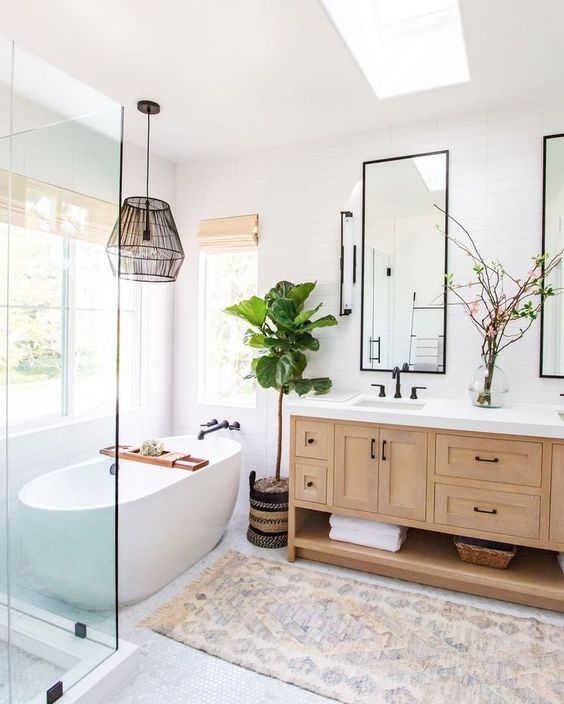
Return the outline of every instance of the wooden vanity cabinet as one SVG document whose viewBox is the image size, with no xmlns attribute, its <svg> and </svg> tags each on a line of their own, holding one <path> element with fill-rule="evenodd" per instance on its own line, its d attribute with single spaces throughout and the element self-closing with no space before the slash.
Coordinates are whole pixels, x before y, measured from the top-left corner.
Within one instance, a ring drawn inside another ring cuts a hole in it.
<svg viewBox="0 0 564 704">
<path fill-rule="evenodd" d="M 564 552 L 564 441 L 472 432 L 443 430 L 292 416 L 291 421 L 289 560 L 302 557 L 446 588 L 564 611 L 564 576 L 556 559 L 556 552 Z M 412 529 L 398 554 L 329 539 L 329 516 L 331 512 L 408 526 Z M 463 563 L 458 557 L 452 538 L 459 534 L 519 545 L 518 555 L 507 570 L 499 570 Z"/>
</svg>

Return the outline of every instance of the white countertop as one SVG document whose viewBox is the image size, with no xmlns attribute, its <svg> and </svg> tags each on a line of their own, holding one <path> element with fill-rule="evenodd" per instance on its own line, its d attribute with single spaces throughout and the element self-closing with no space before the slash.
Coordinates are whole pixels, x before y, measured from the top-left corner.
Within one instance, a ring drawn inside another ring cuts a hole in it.
<svg viewBox="0 0 564 704">
<path fill-rule="evenodd" d="M 339 391 L 316 397 L 290 397 L 286 403 L 286 412 L 291 415 L 420 427 L 542 437 L 564 439 L 564 421 L 559 414 L 564 418 L 564 402 L 560 405 L 512 403 L 498 409 L 475 408 L 467 398 L 421 398 L 412 401 L 408 398 L 397 399 L 391 398 L 380 399 L 377 395 Z M 377 407 L 357 406 L 359 402 L 369 403 L 376 402 Z"/>
</svg>

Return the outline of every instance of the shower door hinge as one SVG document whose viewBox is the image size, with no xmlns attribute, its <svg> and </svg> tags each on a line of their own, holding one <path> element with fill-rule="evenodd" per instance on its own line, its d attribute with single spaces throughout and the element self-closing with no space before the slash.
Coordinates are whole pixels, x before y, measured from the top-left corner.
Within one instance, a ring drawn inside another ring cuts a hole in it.
<svg viewBox="0 0 564 704">
<path fill-rule="evenodd" d="M 46 704 L 52 704 L 62 698 L 63 694 L 63 685 L 62 681 L 59 681 L 56 683 L 46 691 Z"/>
<path fill-rule="evenodd" d="M 87 626 L 84 624 L 80 622 L 76 622 L 74 628 L 74 632 L 75 636 L 79 638 L 83 638 L 83 639 L 87 637 Z"/>
</svg>

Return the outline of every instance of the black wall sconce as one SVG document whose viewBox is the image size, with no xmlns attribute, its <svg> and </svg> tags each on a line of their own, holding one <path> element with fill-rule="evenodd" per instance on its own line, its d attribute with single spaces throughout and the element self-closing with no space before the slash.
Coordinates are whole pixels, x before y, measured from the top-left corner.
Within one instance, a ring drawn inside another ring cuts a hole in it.
<svg viewBox="0 0 564 704">
<path fill-rule="evenodd" d="M 352 223 L 353 213 L 350 211 L 340 211 L 341 220 L 340 225 L 340 303 L 339 316 L 349 316 L 352 312 L 352 288 L 356 281 L 356 270 L 357 248 L 352 241 Z"/>
</svg>

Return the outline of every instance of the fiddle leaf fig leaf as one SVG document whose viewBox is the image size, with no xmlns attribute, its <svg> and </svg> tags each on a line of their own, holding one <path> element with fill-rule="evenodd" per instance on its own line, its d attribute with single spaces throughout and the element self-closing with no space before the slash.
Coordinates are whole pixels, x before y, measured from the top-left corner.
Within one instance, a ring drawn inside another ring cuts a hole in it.
<svg viewBox="0 0 564 704">
<path fill-rule="evenodd" d="M 300 311 L 302 309 L 305 302 L 316 286 L 316 282 L 306 282 L 300 284 L 294 285 L 286 294 L 288 298 L 292 299 Z"/>
<path fill-rule="evenodd" d="M 306 332 L 297 336 L 295 342 L 296 347 L 301 350 L 318 351 L 320 346 L 319 340 L 311 335 L 309 332 Z"/>
<path fill-rule="evenodd" d="M 319 305 L 312 309 L 307 310 L 300 312 L 297 316 L 294 321 L 296 325 L 301 325 L 309 321 L 322 306 L 321 302 Z"/>
<path fill-rule="evenodd" d="M 269 355 L 267 355 L 257 358 L 255 370 L 257 380 L 261 387 L 266 388 L 277 388 L 276 377 L 276 370 L 278 362 L 276 358 Z"/>
<path fill-rule="evenodd" d="M 252 330 L 248 330 L 245 335 L 244 339 L 244 343 L 249 346 L 254 348 L 261 349 L 265 347 L 266 338 L 264 334 L 256 333 Z"/>
<path fill-rule="evenodd" d="M 264 388 L 274 388 L 279 389 L 289 383 L 292 378 L 293 372 L 293 360 L 290 354 L 285 354 L 279 357 L 268 354 L 259 358 L 256 367 L 256 377 L 259 384 Z"/>
<path fill-rule="evenodd" d="M 275 380 L 278 387 L 284 386 L 291 381 L 293 374 L 293 360 L 292 356 L 289 352 L 278 359 L 275 374 Z"/>
<path fill-rule="evenodd" d="M 272 335 L 272 337 L 266 337 L 264 347 L 268 349 L 276 349 L 284 351 L 291 349 L 291 342 L 281 337 Z"/>
<path fill-rule="evenodd" d="M 300 396 L 310 393 L 313 387 L 310 379 L 300 379 L 298 380 L 294 379 L 290 384 L 290 388 L 294 391 Z"/>
<path fill-rule="evenodd" d="M 311 379 L 311 383 L 314 391 L 318 394 L 326 393 L 330 390 L 332 386 L 332 380 L 326 377 L 324 378 L 317 378 Z"/>
<path fill-rule="evenodd" d="M 291 328 L 295 325 L 294 321 L 298 312 L 295 303 L 288 298 L 280 298 L 275 300 L 270 309 L 269 316 L 273 321 L 282 326 L 287 328 Z"/>
<path fill-rule="evenodd" d="M 272 305 L 273 302 L 279 298 L 284 298 L 288 297 L 289 291 L 295 286 L 291 282 L 285 281 L 280 281 L 272 288 L 268 292 L 265 296 L 265 300 L 268 305 Z"/>
<path fill-rule="evenodd" d="M 333 326 L 337 325 L 338 321 L 336 319 L 333 315 L 328 315 L 320 318 L 314 321 L 312 321 L 301 329 L 304 332 L 312 330 L 317 328 Z"/>
<path fill-rule="evenodd" d="M 307 365 L 307 359 L 305 355 L 299 351 L 295 350 L 289 353 L 292 363 L 292 369 L 294 377 L 301 378 L 302 375 Z"/>
<path fill-rule="evenodd" d="M 225 309 L 225 312 L 236 317 L 241 318 L 256 327 L 261 327 L 265 322 L 267 311 L 267 306 L 264 300 L 254 295 L 253 297 L 231 306 Z"/>
</svg>

